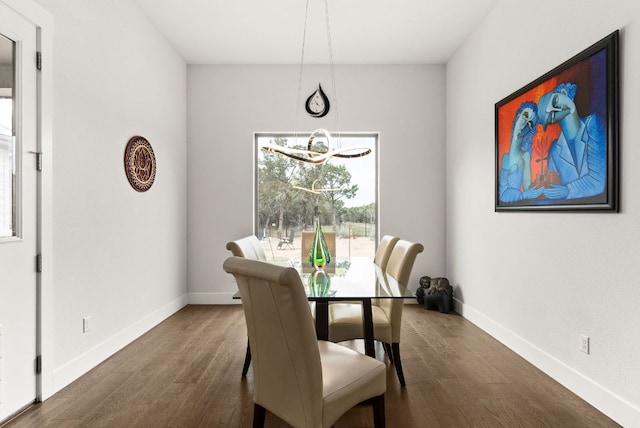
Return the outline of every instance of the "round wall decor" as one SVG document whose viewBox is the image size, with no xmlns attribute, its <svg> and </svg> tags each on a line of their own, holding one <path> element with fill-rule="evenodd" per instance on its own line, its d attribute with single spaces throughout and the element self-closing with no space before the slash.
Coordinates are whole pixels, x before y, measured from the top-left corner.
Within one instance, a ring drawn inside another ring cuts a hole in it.
<svg viewBox="0 0 640 428">
<path fill-rule="evenodd" d="M 124 160 L 124 167 L 129 182 L 134 189 L 139 192 L 145 192 L 151 187 L 154 181 L 156 172 L 156 159 L 152 148 L 149 142 L 143 136 L 134 136 L 128 142 L 125 149 Z"/>
</svg>

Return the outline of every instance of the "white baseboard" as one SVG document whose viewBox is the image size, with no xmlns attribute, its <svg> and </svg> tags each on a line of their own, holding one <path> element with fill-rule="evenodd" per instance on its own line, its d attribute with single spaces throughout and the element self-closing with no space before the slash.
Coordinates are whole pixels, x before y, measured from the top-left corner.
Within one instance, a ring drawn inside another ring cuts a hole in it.
<svg viewBox="0 0 640 428">
<path fill-rule="evenodd" d="M 222 305 L 237 304 L 241 304 L 241 299 L 233 299 L 233 295 L 236 293 L 227 292 L 225 293 L 188 293 L 188 304 L 199 305 Z"/>
<path fill-rule="evenodd" d="M 99 344 L 53 371 L 52 378 L 53 391 L 51 395 L 65 387 L 92 369 L 112 355 L 136 339 L 185 306 L 188 302 L 187 295 L 183 295 L 155 311 L 132 325 L 117 333 L 113 336 Z"/>
<path fill-rule="evenodd" d="M 475 309 L 454 298 L 455 310 L 465 318 L 486 332 L 558 382 L 624 427 L 640 427 L 640 409 L 577 371 L 571 367 L 560 361 Z"/>
</svg>

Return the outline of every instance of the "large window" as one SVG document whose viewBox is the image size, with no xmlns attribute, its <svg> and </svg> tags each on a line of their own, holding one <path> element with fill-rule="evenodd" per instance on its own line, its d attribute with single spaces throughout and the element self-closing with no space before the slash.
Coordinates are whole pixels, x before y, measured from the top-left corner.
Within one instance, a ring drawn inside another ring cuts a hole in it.
<svg viewBox="0 0 640 428">
<path fill-rule="evenodd" d="M 15 43 L 0 34 L 0 239 L 14 237 L 18 235 L 16 220 L 18 205 L 16 194 L 17 190 L 16 161 L 16 153 L 14 129 L 14 80 L 15 75 L 14 56 Z"/>
<path fill-rule="evenodd" d="M 333 157 L 326 163 L 319 166 L 261 150 L 266 143 L 290 147 L 307 148 L 308 136 L 284 134 L 256 134 L 256 204 L 255 223 L 256 235 L 261 239 L 268 260 L 278 263 L 299 259 L 308 249 L 301 248 L 303 231 L 313 232 L 315 228 L 315 218 L 319 219 L 323 232 L 334 232 L 336 237 L 335 252 L 332 256 L 337 262 L 355 257 L 374 257 L 377 232 L 377 134 L 359 134 L 351 133 L 333 137 L 330 147 L 366 146 L 372 150 L 367 156 L 345 159 Z M 314 150 L 327 151 L 328 142 L 321 140 L 314 140 Z"/>
</svg>

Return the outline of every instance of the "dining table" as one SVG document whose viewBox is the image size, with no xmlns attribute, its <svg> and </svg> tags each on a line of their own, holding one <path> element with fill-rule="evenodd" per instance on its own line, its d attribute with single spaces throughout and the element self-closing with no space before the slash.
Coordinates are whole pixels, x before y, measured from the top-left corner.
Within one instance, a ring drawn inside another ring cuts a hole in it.
<svg viewBox="0 0 640 428">
<path fill-rule="evenodd" d="M 414 292 L 407 288 L 406 284 L 402 284 L 387 276 L 371 259 L 364 257 L 352 257 L 348 259 L 337 259 L 333 265 L 326 266 L 321 270 L 310 269 L 306 266 L 302 266 L 299 260 L 288 260 L 285 264 L 298 270 L 309 301 L 315 302 L 315 319 L 316 335 L 319 340 L 329 340 L 329 306 L 331 302 L 349 301 L 361 302 L 362 306 L 364 346 L 366 355 L 375 357 L 373 315 L 372 302 L 378 299 L 400 299 L 415 298 Z M 241 299 L 238 291 L 232 298 Z"/>
</svg>

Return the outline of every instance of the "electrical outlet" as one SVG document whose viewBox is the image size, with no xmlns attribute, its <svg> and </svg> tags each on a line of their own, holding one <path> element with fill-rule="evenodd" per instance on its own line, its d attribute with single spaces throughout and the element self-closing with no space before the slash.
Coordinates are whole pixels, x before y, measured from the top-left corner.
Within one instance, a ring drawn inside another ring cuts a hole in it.
<svg viewBox="0 0 640 428">
<path fill-rule="evenodd" d="M 83 333 L 86 333 L 90 331 L 90 316 L 87 316 L 83 318 Z"/>
<path fill-rule="evenodd" d="M 580 335 L 580 348 L 579 346 L 580 351 L 585 352 L 583 353 L 589 354 L 590 352 L 590 340 L 589 336 L 584 335 Z"/>
</svg>

